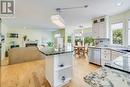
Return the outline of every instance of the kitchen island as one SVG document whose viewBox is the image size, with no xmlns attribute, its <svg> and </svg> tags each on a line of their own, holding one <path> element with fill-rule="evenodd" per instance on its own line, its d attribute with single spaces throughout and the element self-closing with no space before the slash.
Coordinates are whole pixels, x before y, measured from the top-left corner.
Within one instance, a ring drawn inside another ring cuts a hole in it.
<svg viewBox="0 0 130 87">
<path fill-rule="evenodd" d="M 46 78 L 50 84 L 51 86 L 52 87 L 63 87 L 61 86 L 65 85 L 70 82 L 72 78 L 73 66 L 73 58 L 72 53 L 74 52 L 70 49 L 63 49 L 61 50 L 60 48 L 60 50 L 53 48 L 41 48 L 43 49 L 39 49 L 41 53 L 42 52 L 44 54 L 45 60 L 45 74 Z"/>
</svg>

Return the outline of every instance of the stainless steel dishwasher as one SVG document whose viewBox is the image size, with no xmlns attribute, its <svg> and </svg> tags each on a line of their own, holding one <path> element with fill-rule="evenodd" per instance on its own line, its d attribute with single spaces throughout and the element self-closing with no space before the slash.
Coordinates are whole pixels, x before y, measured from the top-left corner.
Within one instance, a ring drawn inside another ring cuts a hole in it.
<svg viewBox="0 0 130 87">
<path fill-rule="evenodd" d="M 88 55 L 89 59 L 89 63 L 98 64 L 96 65 L 101 65 L 101 49 L 99 48 L 89 48 L 89 52 Z"/>
</svg>

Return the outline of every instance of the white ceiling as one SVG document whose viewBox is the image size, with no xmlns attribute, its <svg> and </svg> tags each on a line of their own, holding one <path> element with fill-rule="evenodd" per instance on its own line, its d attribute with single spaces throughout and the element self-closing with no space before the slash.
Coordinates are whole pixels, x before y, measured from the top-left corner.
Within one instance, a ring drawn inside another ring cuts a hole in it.
<svg viewBox="0 0 130 87">
<path fill-rule="evenodd" d="M 130 9 L 130 0 L 122 0 L 123 4 L 120 6 L 115 5 L 121 0 L 16 0 L 15 0 L 16 8 L 15 18 L 9 18 L 4 20 L 6 24 L 10 27 L 15 28 L 24 28 L 22 27 L 37 29 L 39 29 L 54 30 L 59 28 L 54 24 L 51 22 L 50 17 L 51 15 L 56 14 L 55 8 L 65 8 L 69 7 L 82 6 L 87 4 L 88 6 L 88 8 L 75 9 L 71 10 L 66 10 L 61 13 L 61 15 L 64 19 L 66 27 L 67 26 L 75 26 L 87 23 L 89 20 L 95 17 L 106 15 L 113 15 L 127 10 Z"/>
</svg>

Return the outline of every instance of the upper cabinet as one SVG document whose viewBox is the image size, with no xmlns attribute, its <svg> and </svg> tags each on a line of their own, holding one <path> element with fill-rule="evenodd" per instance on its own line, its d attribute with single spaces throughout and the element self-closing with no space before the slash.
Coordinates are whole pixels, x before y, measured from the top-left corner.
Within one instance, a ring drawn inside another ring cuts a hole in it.
<svg viewBox="0 0 130 87">
<path fill-rule="evenodd" d="M 105 16 L 101 17 L 93 19 L 93 23 L 92 28 L 93 38 L 108 38 L 108 33 L 109 23 L 108 19 L 110 18 L 108 16 Z"/>
</svg>

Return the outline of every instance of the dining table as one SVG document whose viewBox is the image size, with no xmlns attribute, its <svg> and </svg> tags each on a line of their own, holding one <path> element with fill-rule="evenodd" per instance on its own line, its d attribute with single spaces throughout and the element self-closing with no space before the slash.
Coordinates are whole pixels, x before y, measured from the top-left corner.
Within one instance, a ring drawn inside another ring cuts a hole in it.
<svg viewBox="0 0 130 87">
<path fill-rule="evenodd" d="M 85 56 L 85 46 L 74 46 L 75 54 L 79 55 L 80 57 L 81 55 Z"/>
</svg>

